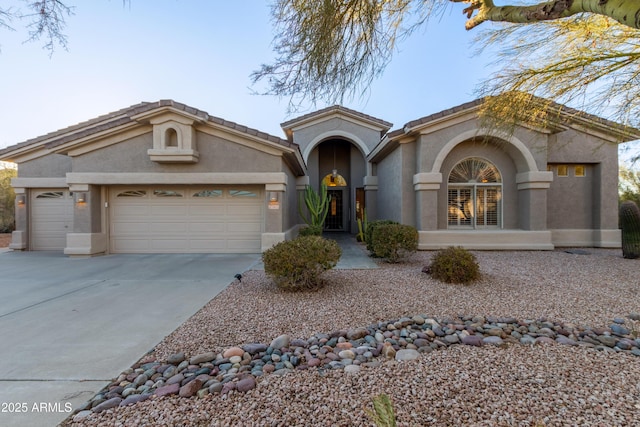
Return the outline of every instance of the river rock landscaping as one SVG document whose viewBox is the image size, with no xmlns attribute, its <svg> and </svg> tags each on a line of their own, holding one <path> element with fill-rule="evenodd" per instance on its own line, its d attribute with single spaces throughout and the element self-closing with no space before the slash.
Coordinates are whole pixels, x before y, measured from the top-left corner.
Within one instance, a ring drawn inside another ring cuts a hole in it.
<svg viewBox="0 0 640 427">
<path fill-rule="evenodd" d="M 408 263 L 374 270 L 329 271 L 326 287 L 316 292 L 288 293 L 277 290 L 260 270 L 249 272 L 208 304 L 131 368 L 126 370 L 67 420 L 68 425 L 273 425 L 372 425 L 364 410 L 371 407 L 371 399 L 380 393 L 389 394 L 395 404 L 399 425 L 640 425 L 640 338 L 640 284 L 636 278 L 639 262 L 622 259 L 617 250 L 591 250 L 581 255 L 562 252 L 477 252 L 484 279 L 469 286 L 441 284 L 420 271 L 430 253 L 417 253 Z"/>
</svg>

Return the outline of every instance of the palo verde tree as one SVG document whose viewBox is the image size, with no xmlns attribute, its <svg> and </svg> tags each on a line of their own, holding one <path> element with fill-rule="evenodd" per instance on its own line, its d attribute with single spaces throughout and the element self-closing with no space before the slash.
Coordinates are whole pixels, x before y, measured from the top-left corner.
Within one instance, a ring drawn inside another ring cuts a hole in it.
<svg viewBox="0 0 640 427">
<path fill-rule="evenodd" d="M 498 6 L 491 0 L 274 0 L 271 10 L 275 25 L 274 49 L 276 54 L 273 63 L 262 65 L 252 76 L 254 83 L 266 83 L 265 93 L 289 98 L 294 108 L 303 101 L 341 102 L 365 92 L 370 83 L 380 75 L 391 60 L 398 43 L 449 7 L 457 7 L 456 2 L 469 5 L 461 11 L 466 15 L 465 29 L 471 30 L 488 21 L 494 22 L 489 29 L 479 33 L 476 42 L 480 55 L 487 46 L 497 45 L 501 52 L 498 59 L 503 71 L 479 87 L 478 92 L 488 98 L 483 114 L 485 118 L 506 124 L 534 120 L 538 125 L 554 118 L 546 116 L 551 104 L 543 102 L 540 98 L 549 98 L 561 103 L 567 103 L 597 115 L 606 110 L 605 116 L 628 125 L 637 125 L 640 115 L 640 2 L 620 0 L 555 0 L 544 2 L 525 0 L 518 6 Z"/>
</svg>

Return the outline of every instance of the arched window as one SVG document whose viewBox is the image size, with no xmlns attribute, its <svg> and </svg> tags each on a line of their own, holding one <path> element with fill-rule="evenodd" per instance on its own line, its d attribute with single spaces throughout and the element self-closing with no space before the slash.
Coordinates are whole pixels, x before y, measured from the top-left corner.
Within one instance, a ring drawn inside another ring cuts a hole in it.
<svg viewBox="0 0 640 427">
<path fill-rule="evenodd" d="M 462 160 L 451 170 L 448 181 L 448 228 L 502 228 L 502 186 L 501 175 L 496 166 L 484 159 L 474 157 Z"/>
</svg>

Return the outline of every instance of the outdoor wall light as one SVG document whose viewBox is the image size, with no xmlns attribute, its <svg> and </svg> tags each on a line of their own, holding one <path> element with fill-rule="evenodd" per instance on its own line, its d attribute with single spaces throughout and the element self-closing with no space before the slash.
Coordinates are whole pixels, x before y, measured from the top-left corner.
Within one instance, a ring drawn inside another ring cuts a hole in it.
<svg viewBox="0 0 640 427">
<path fill-rule="evenodd" d="M 83 192 L 75 192 L 74 195 L 76 203 L 81 204 L 86 202 L 87 197 L 87 193 Z"/>
<path fill-rule="evenodd" d="M 269 192 L 269 196 L 268 209 L 276 209 L 276 210 L 280 208 L 280 204 L 278 200 L 279 195 L 278 192 Z"/>
<path fill-rule="evenodd" d="M 25 205 L 25 199 L 26 199 L 24 194 L 19 194 L 21 195 L 16 195 L 16 200 L 17 204 L 21 206 Z"/>
</svg>

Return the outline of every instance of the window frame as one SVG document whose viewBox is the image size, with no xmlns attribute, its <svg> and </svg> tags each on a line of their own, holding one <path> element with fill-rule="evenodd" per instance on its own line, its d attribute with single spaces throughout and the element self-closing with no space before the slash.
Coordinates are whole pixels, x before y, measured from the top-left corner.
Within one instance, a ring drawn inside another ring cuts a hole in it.
<svg viewBox="0 0 640 427">
<path fill-rule="evenodd" d="M 447 229 L 470 230 L 503 229 L 503 191 L 502 174 L 494 163 L 486 159 L 478 157 L 470 157 L 461 160 L 451 169 L 447 183 Z M 485 163 L 485 167 L 491 169 L 491 175 L 495 179 L 490 182 L 485 180 L 478 182 L 475 178 L 480 171 L 467 169 L 469 180 L 465 182 L 459 180 L 463 175 L 460 170 L 456 171 L 458 167 L 463 170 L 471 165 L 475 166 Z M 487 214 L 491 212 L 486 206 L 495 203 L 495 224 L 487 224 L 488 220 Z M 487 196 L 489 189 L 495 189 L 495 195 L 494 200 L 488 201 Z M 478 216 L 479 211 L 483 211 L 483 220 L 479 225 Z M 460 213 L 465 217 L 469 214 L 468 221 L 461 223 Z M 460 201 L 462 191 L 466 192 L 464 201 Z M 458 217 L 454 219 L 455 211 L 452 215 L 452 210 L 458 209 Z M 453 196 L 459 200 L 455 203 L 452 198 L 452 191 L 457 193 Z M 483 195 L 483 201 L 479 201 L 480 195 Z M 470 201 L 472 206 L 466 206 Z M 452 179 L 457 180 L 451 183 Z"/>
</svg>

